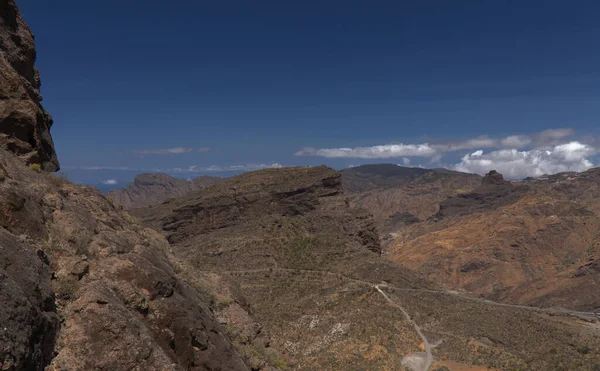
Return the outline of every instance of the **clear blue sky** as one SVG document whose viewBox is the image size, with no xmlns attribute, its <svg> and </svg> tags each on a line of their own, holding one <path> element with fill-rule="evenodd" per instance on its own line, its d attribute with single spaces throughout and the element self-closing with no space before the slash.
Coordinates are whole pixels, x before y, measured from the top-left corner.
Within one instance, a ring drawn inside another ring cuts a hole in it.
<svg viewBox="0 0 600 371">
<path fill-rule="evenodd" d="M 371 162 L 389 162 L 415 165 L 456 167 L 462 156 L 479 149 L 476 145 L 423 157 L 402 149 L 393 156 L 372 155 L 371 146 L 397 144 L 447 143 L 484 136 L 500 140 L 516 134 L 533 140 L 518 151 L 547 150 L 563 142 L 585 143 L 584 160 L 596 165 L 600 110 L 600 3 L 596 1 L 305 1 L 62 1 L 17 0 L 36 38 L 44 104 L 56 121 L 52 131 L 61 164 L 74 180 L 98 185 L 103 180 L 114 179 L 119 187 L 138 171 L 153 169 L 169 170 L 196 166 L 195 171 L 175 173 L 182 177 L 193 177 L 213 166 L 223 170 L 257 164 L 310 165 L 324 163 L 337 168 Z M 556 142 L 534 140 L 544 129 L 571 128 L 569 135 Z M 484 155 L 511 148 L 497 144 L 482 148 Z M 342 147 L 348 149 L 343 156 L 326 151 Z M 483 171 L 470 163 L 460 170 Z M 312 147 L 300 156 L 293 155 L 305 147 Z M 132 170 L 114 170 L 121 166 Z"/>
</svg>

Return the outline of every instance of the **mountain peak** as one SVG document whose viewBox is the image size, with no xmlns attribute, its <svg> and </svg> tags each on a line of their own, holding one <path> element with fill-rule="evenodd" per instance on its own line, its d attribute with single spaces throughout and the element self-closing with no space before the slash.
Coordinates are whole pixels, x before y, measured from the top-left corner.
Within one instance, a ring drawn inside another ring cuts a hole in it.
<svg viewBox="0 0 600 371">
<path fill-rule="evenodd" d="M 504 184 L 505 182 L 503 175 L 495 170 L 491 170 L 486 174 L 482 180 L 482 185 L 497 185 Z"/>
</svg>

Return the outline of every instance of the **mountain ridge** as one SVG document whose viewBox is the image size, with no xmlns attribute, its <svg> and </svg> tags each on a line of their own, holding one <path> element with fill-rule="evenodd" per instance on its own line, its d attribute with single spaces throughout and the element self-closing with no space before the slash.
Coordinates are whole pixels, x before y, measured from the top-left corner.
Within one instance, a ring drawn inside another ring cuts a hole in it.
<svg viewBox="0 0 600 371">
<path fill-rule="evenodd" d="M 166 174 L 160 173 L 144 173 L 136 175 L 132 183 L 123 188 L 112 190 L 107 193 L 108 197 L 123 206 L 126 210 L 160 203 L 168 198 L 175 197 L 222 182 L 223 178 L 204 176 L 200 176 L 190 180 L 184 180 L 172 177 Z"/>
</svg>

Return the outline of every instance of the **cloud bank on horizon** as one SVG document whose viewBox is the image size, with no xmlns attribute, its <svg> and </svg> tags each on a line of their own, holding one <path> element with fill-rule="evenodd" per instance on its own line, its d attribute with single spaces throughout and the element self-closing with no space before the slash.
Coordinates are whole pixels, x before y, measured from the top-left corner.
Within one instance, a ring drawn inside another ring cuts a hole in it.
<svg viewBox="0 0 600 371">
<path fill-rule="evenodd" d="M 138 155 L 166 155 L 181 154 L 193 152 L 193 148 L 185 147 L 173 147 L 175 148 L 159 149 L 154 149 L 138 150 L 132 151 Z M 199 152 L 209 152 L 210 148 L 206 147 L 202 147 L 197 150 Z"/>
<path fill-rule="evenodd" d="M 283 167 L 283 165 L 276 163 L 267 164 L 261 163 L 259 164 L 227 165 L 195 166 L 164 168 L 144 168 L 120 166 L 90 166 L 66 167 L 67 170 L 108 171 L 119 171 L 142 172 L 180 173 L 233 172 L 240 172 Z M 105 183 L 108 181 L 112 181 L 114 179 L 110 179 L 101 183 L 106 184 L 116 184 L 114 183 Z"/>
<path fill-rule="evenodd" d="M 591 158 L 600 152 L 600 151 L 588 137 L 588 143 L 570 139 L 574 133 L 573 129 L 561 128 L 547 130 L 530 135 L 513 135 L 501 138 L 492 138 L 484 136 L 462 140 L 440 141 L 429 143 L 406 144 L 402 143 L 349 148 L 304 148 L 296 152 L 294 156 L 315 156 L 329 158 L 382 159 L 402 158 L 403 164 L 410 164 L 410 157 L 418 157 L 430 160 L 430 163 L 458 171 L 482 174 L 494 169 L 511 178 L 521 178 L 568 171 L 584 171 L 594 166 Z M 468 152 L 463 154 L 459 163 L 447 165 L 442 164 L 442 157 L 451 153 Z"/>
</svg>

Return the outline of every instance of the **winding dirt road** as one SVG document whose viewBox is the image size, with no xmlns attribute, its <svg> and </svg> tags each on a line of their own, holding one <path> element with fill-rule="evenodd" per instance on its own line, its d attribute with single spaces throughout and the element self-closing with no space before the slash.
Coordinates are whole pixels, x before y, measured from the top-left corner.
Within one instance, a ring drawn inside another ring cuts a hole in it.
<svg viewBox="0 0 600 371">
<path fill-rule="evenodd" d="M 378 284 L 353 278 L 334 272 L 315 270 L 309 270 L 282 268 L 272 268 L 245 270 L 213 272 L 212 273 L 228 274 L 232 275 L 239 274 L 274 272 L 308 273 L 333 276 L 374 288 L 391 304 L 400 310 L 422 340 L 425 350 L 425 357 L 415 354 L 407 356 L 403 361 L 404 365 L 416 371 L 428 371 L 433 363 L 434 359 L 432 351 L 438 344 L 432 345 L 425 336 L 422 331 L 420 326 L 413 320 L 408 312 L 400 305 L 392 300 L 380 287 L 386 287 L 394 290 L 401 291 L 421 292 L 455 296 L 460 298 L 490 305 L 514 308 L 534 311 L 538 312 L 566 314 L 581 317 L 589 317 L 596 318 L 596 314 L 592 312 L 579 312 L 560 308 L 551 309 L 509 304 L 499 303 L 480 298 L 476 298 L 464 295 L 458 292 L 423 289 L 400 288 L 384 283 Z"/>
<path fill-rule="evenodd" d="M 421 371 L 428 371 L 431 366 L 433 362 L 432 346 L 424 335 L 420 327 L 411 317 L 409 313 L 401 306 L 389 298 L 386 293 L 382 291 L 378 285 L 375 285 L 374 288 L 390 303 L 394 306 L 398 308 L 404 315 L 407 320 L 413 327 L 422 340 L 425 348 L 426 356 L 424 365 L 421 367 Z M 415 369 L 414 371 L 420 371 Z"/>
</svg>

